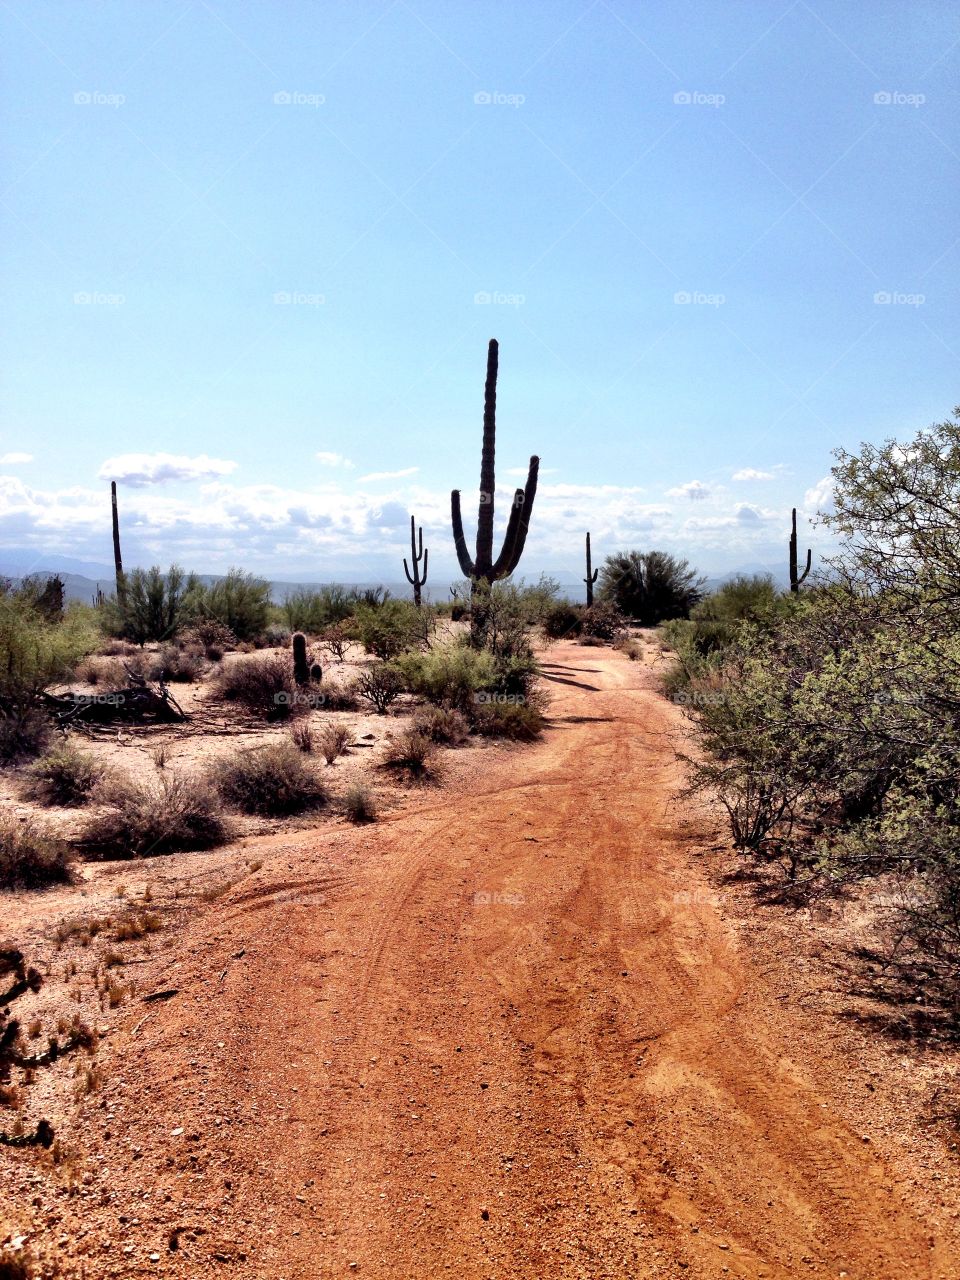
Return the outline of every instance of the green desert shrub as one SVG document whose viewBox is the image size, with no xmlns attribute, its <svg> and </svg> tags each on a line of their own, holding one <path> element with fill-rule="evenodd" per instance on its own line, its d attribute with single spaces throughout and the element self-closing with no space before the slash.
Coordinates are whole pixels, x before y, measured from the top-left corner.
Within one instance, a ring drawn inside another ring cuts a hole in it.
<svg viewBox="0 0 960 1280">
<path fill-rule="evenodd" d="M 165 773 L 147 783 L 115 782 L 104 791 L 105 807 L 90 818 L 83 834 L 82 844 L 99 857 L 114 859 L 155 856 L 183 850 L 197 850 L 215 847 L 230 838 L 222 816 L 219 798 L 204 780 Z"/>
<path fill-rule="evenodd" d="M 209 775 L 212 784 L 225 802 L 246 813 L 272 817 L 298 814 L 324 805 L 328 799 L 327 789 L 312 765 L 291 742 L 280 742 L 240 753 L 218 762 L 212 768 Z"/>
<path fill-rule="evenodd" d="M 671 618 L 686 617 L 701 598 L 703 582 L 687 562 L 660 551 L 641 552 L 630 551 L 608 555 L 600 571 L 597 593 L 599 600 L 615 605 L 622 615 L 644 625 L 656 625 Z"/>
<path fill-rule="evenodd" d="M 561 639 L 579 636 L 582 623 L 583 607 L 567 601 L 557 601 L 546 613 L 543 620 L 543 626 L 546 636 L 551 639 Z"/>
<path fill-rule="evenodd" d="M 488 698 L 481 695 L 472 709 L 470 716 L 473 732 L 481 736 L 500 737 L 517 741 L 533 741 L 540 737 L 545 726 L 541 708 L 533 702 L 510 700 L 510 695 L 494 695 Z"/>
<path fill-rule="evenodd" d="M 409 652 L 401 655 L 394 664 L 409 691 L 437 705 L 462 711 L 471 705 L 477 692 L 493 689 L 497 683 L 498 673 L 496 660 L 490 652 L 473 648 L 461 643 L 449 643 L 421 652 Z"/>
<path fill-rule="evenodd" d="M 385 661 L 392 659 L 411 646 L 422 642 L 424 622 L 423 613 L 410 602 L 390 597 L 377 607 L 363 602 L 356 608 L 355 621 L 358 637 L 365 650 Z"/>
<path fill-rule="evenodd" d="M 237 641 L 253 641 L 263 633 L 270 619 L 271 610 L 269 582 L 238 569 L 232 569 L 226 574 L 209 585 L 195 584 L 189 595 L 187 606 L 190 626 L 199 627 L 209 620 L 214 620 L 229 630 Z"/>
<path fill-rule="evenodd" d="M 68 745 L 62 745 L 34 762 L 27 771 L 25 790 L 28 796 L 45 804 L 70 806 L 81 805 L 87 802 L 95 788 L 104 778 L 104 768 L 93 756 Z"/>
<path fill-rule="evenodd" d="M 291 632 L 301 631 L 307 634 L 319 634 L 327 627 L 340 623 L 351 617 L 356 604 L 356 598 L 344 587 L 338 584 L 330 584 L 315 588 L 299 588 L 288 595 L 282 606 L 284 618 Z"/>
<path fill-rule="evenodd" d="M 73 852 L 65 842 L 43 832 L 40 827 L 29 821 L 24 822 L 12 817 L 0 817 L 0 889 L 35 889 L 52 883 L 67 882 L 72 878 Z"/>
</svg>

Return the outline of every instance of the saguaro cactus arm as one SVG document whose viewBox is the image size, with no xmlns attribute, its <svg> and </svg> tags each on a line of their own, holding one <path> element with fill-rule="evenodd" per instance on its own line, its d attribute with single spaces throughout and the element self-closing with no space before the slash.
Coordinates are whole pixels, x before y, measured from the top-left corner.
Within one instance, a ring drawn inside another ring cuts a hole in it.
<svg viewBox="0 0 960 1280">
<path fill-rule="evenodd" d="M 806 564 L 802 575 L 798 571 L 798 554 L 797 515 L 796 508 L 792 508 L 792 519 L 791 534 L 789 544 L 789 556 L 790 588 L 793 593 L 798 592 L 800 586 L 809 574 L 812 562 L 812 550 L 808 548 L 806 555 Z"/>
<path fill-rule="evenodd" d="M 498 343 L 491 338 L 488 349 L 484 404 L 483 442 L 481 465 L 480 500 L 475 558 L 470 558 L 463 527 L 460 490 L 453 490 L 451 494 L 451 520 L 457 556 L 462 572 L 474 582 L 483 581 L 489 584 L 514 572 L 523 552 L 537 488 L 539 457 L 531 457 L 525 489 L 516 489 L 501 552 L 495 563 L 493 559 L 493 538 L 495 483 L 496 388 L 498 370 Z"/>
</svg>

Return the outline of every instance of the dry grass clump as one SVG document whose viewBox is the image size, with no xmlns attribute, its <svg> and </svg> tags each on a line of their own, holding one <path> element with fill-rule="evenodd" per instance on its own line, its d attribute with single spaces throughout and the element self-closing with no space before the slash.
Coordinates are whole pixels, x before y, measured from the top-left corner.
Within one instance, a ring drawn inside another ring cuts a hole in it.
<svg viewBox="0 0 960 1280">
<path fill-rule="evenodd" d="M 345 725 L 329 723 L 325 726 L 319 738 L 319 748 L 329 766 L 341 755 L 345 754 L 351 744 L 351 733 Z"/>
<path fill-rule="evenodd" d="M 325 681 L 322 687 L 322 705 L 324 710 L 333 711 L 358 711 L 360 704 L 356 682 L 352 681 L 342 683 Z"/>
<path fill-rule="evenodd" d="M 199 646 L 191 646 L 168 644 L 162 646 L 151 662 L 148 671 L 149 678 L 166 682 L 194 683 L 202 679 L 205 669 L 204 649 Z"/>
<path fill-rule="evenodd" d="M 251 750 L 217 762 L 210 771 L 210 780 L 225 802 L 247 813 L 271 817 L 297 814 L 324 805 L 328 799 L 327 789 L 303 754 L 290 742 L 280 742 Z"/>
<path fill-rule="evenodd" d="M 454 747 L 462 745 L 469 736 L 469 725 L 466 719 L 459 711 L 439 706 L 428 706 L 420 710 L 413 719 L 414 729 L 436 743 Z"/>
<path fill-rule="evenodd" d="M 34 889 L 53 883 L 68 883 L 72 877 L 73 852 L 66 843 L 47 834 L 31 821 L 21 821 L 11 817 L 0 817 L 0 888 L 13 889 Z"/>
<path fill-rule="evenodd" d="M 94 789 L 104 778 L 104 768 L 90 754 L 66 745 L 62 745 L 34 762 L 28 769 L 25 784 L 25 795 L 46 805 L 81 805 L 88 801 Z"/>
<path fill-rule="evenodd" d="M 300 719 L 291 724 L 289 732 L 290 740 L 297 749 L 304 754 L 309 754 L 313 752 L 315 743 L 313 730 L 308 720 Z"/>
<path fill-rule="evenodd" d="M 389 742 L 382 762 L 385 767 L 405 776 L 410 780 L 422 782 L 438 782 L 442 772 L 437 757 L 437 748 L 435 742 L 411 727 L 401 732 Z"/>
<path fill-rule="evenodd" d="M 376 821 L 378 811 L 373 793 L 370 788 L 360 783 L 355 783 L 348 788 L 341 798 L 340 805 L 343 813 L 351 821 L 358 825 Z"/>
<path fill-rule="evenodd" d="M 249 655 L 239 655 L 223 665 L 213 689 L 214 695 L 224 700 L 237 702 L 247 710 L 270 720 L 285 718 L 290 715 L 297 704 L 297 687 L 294 680 L 292 662 L 286 654 L 270 653 L 258 653 Z"/>
<path fill-rule="evenodd" d="M 153 856 L 183 850 L 206 849 L 224 843 L 230 835 L 221 815 L 218 797 L 205 781 L 166 774 L 148 783 L 115 785 L 104 794 L 110 808 L 91 818 L 84 833 L 83 844 L 101 857 L 120 858 Z"/>
</svg>

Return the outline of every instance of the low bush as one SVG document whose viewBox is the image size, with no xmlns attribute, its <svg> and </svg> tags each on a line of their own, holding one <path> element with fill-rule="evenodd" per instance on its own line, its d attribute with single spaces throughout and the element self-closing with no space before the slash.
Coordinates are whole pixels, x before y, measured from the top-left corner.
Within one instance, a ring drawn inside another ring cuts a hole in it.
<svg viewBox="0 0 960 1280">
<path fill-rule="evenodd" d="M 319 737 L 319 748 L 328 765 L 332 764 L 339 756 L 345 753 L 351 744 L 351 734 L 345 725 L 330 723 L 325 726 Z"/>
<path fill-rule="evenodd" d="M 158 681 L 192 683 L 201 679 L 204 672 L 204 651 L 198 647 L 182 647 L 178 645 L 168 644 L 161 647 L 148 668 L 148 678 Z"/>
<path fill-rule="evenodd" d="M 81 842 L 100 857 L 121 858 L 154 856 L 182 850 L 207 849 L 223 843 L 230 837 L 220 812 L 221 807 L 218 797 L 203 780 L 165 774 L 147 784 L 115 784 L 103 791 L 108 807 L 90 819 Z"/>
<path fill-rule="evenodd" d="M 187 648 L 200 648 L 210 661 L 219 661 L 224 653 L 234 648 L 238 639 L 226 624 L 215 618 L 202 616 L 196 618 L 189 626 L 178 634 L 177 642 Z"/>
<path fill-rule="evenodd" d="M 201 586 L 190 593 L 186 606 L 191 626 L 198 627 L 212 619 L 230 631 L 237 641 L 251 641 L 263 633 L 270 618 L 270 592 L 269 583 L 248 573 L 232 568 L 226 575 L 207 587 Z"/>
<path fill-rule="evenodd" d="M 379 714 L 385 714 L 405 689 L 404 680 L 399 670 L 389 663 L 378 663 L 362 671 L 356 679 L 355 687 L 358 696 L 371 704 Z"/>
<path fill-rule="evenodd" d="M 391 598 L 376 606 L 362 604 L 357 607 L 355 617 L 358 636 L 365 650 L 385 661 L 392 659 L 411 646 L 423 642 L 424 613 L 411 602 Z"/>
<path fill-rule="evenodd" d="M 297 704 L 297 687 L 294 679 L 292 662 L 287 654 L 269 654 L 239 655 L 223 665 L 214 687 L 214 696 L 241 704 L 248 711 L 272 720 L 289 716 Z"/>
<path fill-rule="evenodd" d="M 411 780 L 424 781 L 438 781 L 441 773 L 436 753 L 436 744 L 429 738 L 415 729 L 407 728 L 389 741 L 383 760 L 384 767 L 402 774 Z"/>
<path fill-rule="evenodd" d="M 348 788 L 340 800 L 340 805 L 344 815 L 356 824 L 370 823 L 377 819 L 377 808 L 372 791 L 366 786 L 356 782 Z"/>
<path fill-rule="evenodd" d="M 545 723 L 540 707 L 532 702 L 495 698 L 486 700 L 481 697 L 471 711 L 471 722 L 474 733 L 484 736 L 501 737 L 518 741 L 533 741 L 541 735 Z"/>
<path fill-rule="evenodd" d="M 565 601 L 561 601 L 552 606 L 546 613 L 543 619 L 543 626 L 546 636 L 551 639 L 560 639 L 574 637 L 580 635 L 582 615 L 584 611 L 582 607 Z"/>
<path fill-rule="evenodd" d="M 312 754 L 314 747 L 314 735 L 312 727 L 307 719 L 298 719 L 289 727 L 290 738 L 294 746 L 303 754 Z"/>
<path fill-rule="evenodd" d="M 104 776 L 104 768 L 89 754 L 67 745 L 63 745 L 34 762 L 27 771 L 25 791 L 29 797 L 48 805 L 80 805 L 86 803 L 94 789 Z"/>
<path fill-rule="evenodd" d="M 72 877 L 73 852 L 66 843 L 47 834 L 31 822 L 23 822 L 11 817 L 0 818 L 0 888 L 13 889 L 34 889 L 53 883 L 69 882 Z"/>
<path fill-rule="evenodd" d="M 401 655 L 394 664 L 408 690 L 439 706 L 464 711 L 470 706 L 478 692 L 491 689 L 497 684 L 497 664 L 492 654 L 458 643 L 439 646 L 424 652 L 410 652 Z"/>
<path fill-rule="evenodd" d="M 323 709 L 330 711 L 355 711 L 359 709 L 360 703 L 356 681 L 351 681 L 344 683 L 325 681 L 322 686 L 323 690 L 321 700 Z"/>
<path fill-rule="evenodd" d="M 580 621 L 581 636 L 599 640 L 605 643 L 614 643 L 623 632 L 625 627 L 625 619 L 616 605 L 607 601 L 598 601 L 582 611 Z"/>
<path fill-rule="evenodd" d="M 414 730 L 436 743 L 451 746 L 459 746 L 469 737 L 469 725 L 463 714 L 455 709 L 439 706 L 432 706 L 421 709 L 414 718 L 413 723 Z"/>
<path fill-rule="evenodd" d="M 247 813 L 265 816 L 280 816 L 296 814 L 324 805 L 328 798 L 326 787 L 303 755 L 292 743 L 283 742 L 257 748 L 220 761 L 211 768 L 210 778 L 213 785 L 226 802 Z"/>
<path fill-rule="evenodd" d="M 37 756 L 48 748 L 53 738 L 53 730 L 47 715 L 38 708 L 27 707 L 9 715 L 0 714 L 0 764 L 10 764 Z"/>
</svg>

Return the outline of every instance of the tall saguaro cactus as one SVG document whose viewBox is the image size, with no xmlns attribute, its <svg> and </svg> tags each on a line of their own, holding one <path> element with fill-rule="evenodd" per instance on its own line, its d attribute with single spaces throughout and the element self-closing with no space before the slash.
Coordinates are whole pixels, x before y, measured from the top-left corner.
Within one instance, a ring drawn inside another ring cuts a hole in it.
<svg viewBox="0 0 960 1280">
<path fill-rule="evenodd" d="M 810 572 L 812 559 L 812 551 L 808 548 L 806 554 L 806 565 L 803 573 L 798 575 L 798 549 L 797 526 L 797 510 L 792 508 L 792 530 L 789 542 L 789 553 L 790 591 L 798 594 L 799 588 Z"/>
<path fill-rule="evenodd" d="M 537 488 L 539 457 L 531 456 L 525 488 L 516 488 L 501 552 L 495 561 L 493 556 L 496 420 L 496 392 L 498 369 L 498 342 L 491 338 L 488 348 L 485 390 L 479 509 L 475 558 L 470 558 L 462 524 L 460 490 L 451 492 L 452 527 L 459 564 L 464 574 L 471 579 L 474 598 L 478 589 L 487 589 L 496 581 L 511 575 L 518 565 L 525 543 Z"/>
<path fill-rule="evenodd" d="M 412 574 L 405 557 L 403 562 L 406 575 L 414 590 L 414 602 L 417 607 L 421 607 L 421 589 L 427 579 L 429 548 L 425 551 L 423 547 L 423 534 L 422 525 L 419 529 L 419 543 L 416 535 L 415 518 L 411 515 L 410 520 L 411 554 Z M 422 574 L 419 568 L 422 559 Z"/>
<path fill-rule="evenodd" d="M 597 580 L 599 570 L 592 570 L 591 547 L 590 532 L 586 532 L 586 576 L 584 580 L 586 587 L 586 604 L 588 608 L 592 606 L 594 601 L 593 591 L 593 587 Z"/>
<path fill-rule="evenodd" d="M 117 601 L 123 607 L 126 595 L 125 584 L 125 578 L 122 564 L 120 539 L 116 482 L 112 480 L 111 486 L 112 520 L 112 531 L 115 566 L 116 588 Z"/>
</svg>

